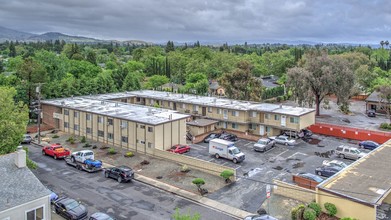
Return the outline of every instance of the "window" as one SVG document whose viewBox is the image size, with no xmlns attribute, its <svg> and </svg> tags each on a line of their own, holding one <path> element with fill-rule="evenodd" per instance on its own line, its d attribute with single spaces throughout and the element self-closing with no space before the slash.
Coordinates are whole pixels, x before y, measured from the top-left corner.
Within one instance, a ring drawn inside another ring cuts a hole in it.
<svg viewBox="0 0 391 220">
<path fill-rule="evenodd" d="M 43 207 L 39 207 L 39 208 L 32 210 L 26 212 L 26 219 L 29 220 L 43 220 L 44 218 L 44 209 Z"/>
<path fill-rule="evenodd" d="M 64 115 L 69 115 L 69 110 L 65 109 L 64 110 Z"/>
<path fill-rule="evenodd" d="M 234 129 L 238 129 L 238 124 L 234 123 L 232 123 L 232 128 Z"/>
<path fill-rule="evenodd" d="M 98 123 L 103 123 L 103 117 L 99 116 L 98 117 Z"/>
<path fill-rule="evenodd" d="M 257 112 L 253 111 L 250 113 L 250 117 L 254 117 L 252 118 L 257 117 Z"/>
<path fill-rule="evenodd" d="M 79 112 L 74 111 L 76 112 L 74 112 L 74 117 L 77 118 L 79 117 Z"/>
<path fill-rule="evenodd" d="M 86 114 L 86 119 L 87 121 L 91 120 L 91 114 L 86 113 L 88 114 Z"/>
<path fill-rule="evenodd" d="M 112 140 L 114 137 L 113 133 L 108 133 L 107 136 L 108 139 Z"/>
<path fill-rule="evenodd" d="M 104 137 L 104 131 L 98 130 L 98 137 Z"/>
<path fill-rule="evenodd" d="M 271 127 L 266 126 L 265 130 L 267 131 L 265 132 L 271 132 Z"/>
<path fill-rule="evenodd" d="M 128 122 L 126 121 L 121 121 L 121 128 L 127 128 L 128 126 Z"/>
<path fill-rule="evenodd" d="M 91 134 L 91 128 L 89 127 L 86 128 L 86 133 L 89 134 Z"/>
<path fill-rule="evenodd" d="M 150 105 L 153 105 L 154 104 L 154 100 L 152 99 L 150 99 L 149 102 Z"/>
<path fill-rule="evenodd" d="M 140 125 L 140 129 L 145 129 L 145 125 Z"/>
<path fill-rule="evenodd" d="M 193 111 L 198 111 L 198 105 L 193 105 Z"/>
<path fill-rule="evenodd" d="M 121 99 L 121 102 L 127 103 L 127 99 Z"/>
<path fill-rule="evenodd" d="M 270 119 L 270 114 L 265 114 L 265 119 Z"/>
<path fill-rule="evenodd" d="M 222 114 L 222 109 L 217 109 L 217 114 Z"/>
<path fill-rule="evenodd" d="M 181 108 L 186 108 L 186 104 L 185 103 L 181 103 Z"/>
<path fill-rule="evenodd" d="M 152 143 L 148 142 L 148 148 L 152 148 Z"/>
<path fill-rule="evenodd" d="M 280 120 L 280 115 L 276 115 L 278 114 L 274 115 L 274 120 Z"/>
<path fill-rule="evenodd" d="M 172 102 L 168 101 L 167 102 L 168 107 L 171 107 L 171 103 Z"/>
<path fill-rule="evenodd" d="M 113 125 L 113 119 L 107 119 L 108 126 L 109 125 Z"/>
<path fill-rule="evenodd" d="M 208 112 L 210 113 L 214 112 L 212 110 L 212 107 L 208 107 Z"/>
<path fill-rule="evenodd" d="M 74 124 L 76 125 L 74 125 L 74 130 L 77 131 L 79 131 L 79 125 Z"/>
<path fill-rule="evenodd" d="M 136 102 L 140 102 L 141 101 L 140 97 L 137 97 L 136 100 Z"/>
<path fill-rule="evenodd" d="M 235 117 L 239 116 L 239 112 L 237 111 L 232 111 L 232 116 L 237 116 Z"/>
<path fill-rule="evenodd" d="M 126 136 L 121 136 L 121 141 L 125 143 L 128 143 L 128 137 Z"/>
<path fill-rule="evenodd" d="M 256 124 L 249 124 L 249 130 L 256 130 Z"/>
<path fill-rule="evenodd" d="M 64 128 L 69 128 L 69 123 L 68 122 L 64 122 Z"/>
<path fill-rule="evenodd" d="M 290 123 L 298 124 L 299 122 L 299 121 L 298 117 L 290 117 Z"/>
<path fill-rule="evenodd" d="M 153 127 L 148 127 L 148 132 L 153 132 Z"/>
</svg>

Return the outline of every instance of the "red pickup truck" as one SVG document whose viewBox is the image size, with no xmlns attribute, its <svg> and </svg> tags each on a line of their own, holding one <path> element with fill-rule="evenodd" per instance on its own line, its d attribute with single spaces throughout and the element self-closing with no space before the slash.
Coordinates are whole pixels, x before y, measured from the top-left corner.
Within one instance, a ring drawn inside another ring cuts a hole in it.
<svg viewBox="0 0 391 220">
<path fill-rule="evenodd" d="M 47 155 L 51 156 L 55 159 L 62 158 L 64 158 L 70 155 L 70 151 L 64 148 L 59 144 L 54 144 L 50 146 L 43 147 L 42 152 L 43 155 Z"/>
</svg>

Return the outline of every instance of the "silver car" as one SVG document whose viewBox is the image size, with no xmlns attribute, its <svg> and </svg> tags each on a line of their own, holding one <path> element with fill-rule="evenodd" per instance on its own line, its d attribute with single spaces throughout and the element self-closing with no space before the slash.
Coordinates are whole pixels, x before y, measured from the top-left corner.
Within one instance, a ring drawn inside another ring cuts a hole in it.
<svg viewBox="0 0 391 220">
<path fill-rule="evenodd" d="M 282 144 L 287 146 L 289 146 L 287 145 L 292 146 L 297 144 L 296 140 L 292 139 L 291 140 L 288 136 L 280 135 L 281 136 L 277 136 L 271 137 L 269 138 L 275 141 L 275 143 Z"/>
<path fill-rule="evenodd" d="M 362 153 L 359 149 L 352 147 L 351 147 L 344 145 L 340 145 L 342 146 L 337 147 L 336 151 L 335 151 L 337 155 L 341 158 L 346 158 L 350 159 L 357 160 L 365 156 L 367 154 L 363 152 Z"/>
<path fill-rule="evenodd" d="M 261 138 L 261 140 L 260 138 L 256 144 L 255 142 L 253 149 L 256 151 L 264 152 L 274 147 L 275 145 L 275 141 L 272 140 L 267 138 Z"/>
</svg>

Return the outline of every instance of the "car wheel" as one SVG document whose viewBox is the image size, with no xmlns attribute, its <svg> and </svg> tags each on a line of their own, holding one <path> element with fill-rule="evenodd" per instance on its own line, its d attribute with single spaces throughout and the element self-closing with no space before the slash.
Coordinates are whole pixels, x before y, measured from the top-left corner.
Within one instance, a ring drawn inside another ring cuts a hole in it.
<svg viewBox="0 0 391 220">
<path fill-rule="evenodd" d="M 75 158 L 73 157 L 71 157 L 71 160 L 74 164 L 75 162 Z"/>
<path fill-rule="evenodd" d="M 109 173 L 107 172 L 105 172 L 105 177 L 108 178 L 109 178 Z"/>
<path fill-rule="evenodd" d="M 122 177 L 118 177 L 117 181 L 119 182 L 117 183 L 121 183 L 122 181 Z"/>
<path fill-rule="evenodd" d="M 55 155 L 52 157 L 56 160 L 57 160 L 57 156 Z"/>
<path fill-rule="evenodd" d="M 319 171 L 318 170 L 317 175 L 322 176 L 322 173 Z"/>
<path fill-rule="evenodd" d="M 42 151 L 42 155 L 46 156 L 44 155 L 46 155 L 45 151 Z"/>
<path fill-rule="evenodd" d="M 215 154 L 215 158 L 218 159 L 220 157 L 219 154 Z"/>
<path fill-rule="evenodd" d="M 59 211 L 56 207 L 55 209 L 55 213 L 58 214 L 59 214 Z"/>
<path fill-rule="evenodd" d="M 236 163 L 238 162 L 236 158 L 234 158 L 233 161 L 233 163 L 237 164 Z"/>
<path fill-rule="evenodd" d="M 342 154 L 340 154 L 339 157 L 343 159 L 346 157 Z"/>
</svg>

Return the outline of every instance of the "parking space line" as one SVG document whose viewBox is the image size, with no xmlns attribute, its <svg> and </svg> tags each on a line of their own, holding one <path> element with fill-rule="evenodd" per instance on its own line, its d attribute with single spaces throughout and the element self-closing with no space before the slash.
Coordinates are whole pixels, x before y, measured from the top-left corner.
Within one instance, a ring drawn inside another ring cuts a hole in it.
<svg viewBox="0 0 391 220">
<path fill-rule="evenodd" d="M 289 150 L 286 150 L 284 151 L 276 156 L 276 157 L 280 156 Z"/>
<path fill-rule="evenodd" d="M 290 158 L 296 155 L 296 154 L 300 154 L 306 156 L 307 154 L 299 152 L 297 152 L 288 157 L 286 158 Z"/>
<path fill-rule="evenodd" d="M 234 169 L 238 169 L 242 166 L 239 166 Z"/>
<path fill-rule="evenodd" d="M 225 162 L 221 165 L 224 166 L 229 162 Z"/>
<path fill-rule="evenodd" d="M 254 144 L 251 142 L 248 143 L 243 146 L 247 147 L 249 145 Z"/>
<path fill-rule="evenodd" d="M 215 159 L 213 158 L 207 161 L 210 162 Z"/>
</svg>

